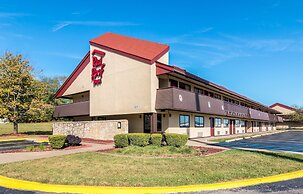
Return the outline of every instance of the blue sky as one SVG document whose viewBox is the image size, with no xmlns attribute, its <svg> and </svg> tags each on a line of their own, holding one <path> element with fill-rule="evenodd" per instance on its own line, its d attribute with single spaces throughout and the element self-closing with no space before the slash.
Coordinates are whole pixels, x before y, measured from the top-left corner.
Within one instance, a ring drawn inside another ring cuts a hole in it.
<svg viewBox="0 0 303 194">
<path fill-rule="evenodd" d="M 100 1 L 63 1 L 49 1 L 46 5 L 45 1 L 18 1 L 0 1 L 0 49 L 1 55 L 7 50 L 24 55 L 41 74 L 46 76 L 69 75 L 89 49 L 89 40 L 109 31 L 148 40 L 170 44 L 170 63 L 181 67 L 204 78 L 214 82 L 267 105 L 277 102 L 284 103 L 288 105 L 303 105 L 303 1 L 281 0 L 269 0 L 265 1 L 257 0 L 240 0 L 226 1 L 220 0 L 198 1 Z"/>
</svg>

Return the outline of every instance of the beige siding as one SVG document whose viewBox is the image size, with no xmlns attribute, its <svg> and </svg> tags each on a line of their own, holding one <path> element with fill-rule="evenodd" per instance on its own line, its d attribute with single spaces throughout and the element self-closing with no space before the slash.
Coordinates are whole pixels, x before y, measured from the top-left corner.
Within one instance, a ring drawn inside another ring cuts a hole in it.
<svg viewBox="0 0 303 194">
<path fill-rule="evenodd" d="M 86 92 L 84 93 L 73 95 L 73 103 L 81 102 L 85 101 L 89 101 L 89 92 Z"/>
<path fill-rule="evenodd" d="M 277 105 L 278 106 L 274 106 L 272 109 L 276 110 L 280 112 L 284 115 L 286 115 L 293 114 L 295 111 L 287 109 Z"/>
<path fill-rule="evenodd" d="M 89 63 L 84 69 L 73 82 L 64 93 L 63 96 L 72 95 L 74 94 L 83 92 L 88 91 L 90 90 L 90 86 L 91 84 L 90 80 L 91 64 Z"/>
<path fill-rule="evenodd" d="M 158 61 L 165 64 L 169 64 L 169 52 L 167 52 L 167 53 L 163 55 L 159 60 L 158 58 Z"/>
<path fill-rule="evenodd" d="M 155 103 L 156 89 L 158 84 L 158 80 L 155 73 L 155 64 L 151 65 L 107 51 L 100 49 L 106 53 L 103 62 L 106 64 L 101 85 L 94 86 L 90 83 L 90 116 L 123 114 L 129 114 L 149 112 L 155 112 Z M 91 46 L 91 52 L 97 47 Z"/>
<path fill-rule="evenodd" d="M 129 133 L 143 133 L 143 114 L 133 114 L 129 115 L 120 115 L 106 116 L 105 118 L 108 120 L 117 120 L 124 119 L 128 120 L 128 127 Z"/>
</svg>

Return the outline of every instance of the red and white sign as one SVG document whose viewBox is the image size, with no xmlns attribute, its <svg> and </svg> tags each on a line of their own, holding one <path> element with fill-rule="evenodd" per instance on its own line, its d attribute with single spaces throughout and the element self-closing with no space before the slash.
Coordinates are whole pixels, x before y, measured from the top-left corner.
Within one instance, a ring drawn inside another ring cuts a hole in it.
<svg viewBox="0 0 303 194">
<path fill-rule="evenodd" d="M 105 55 L 105 53 L 101 51 L 95 49 L 92 53 L 92 64 L 91 79 L 94 85 L 98 85 L 102 83 L 102 79 L 104 71 L 105 63 L 102 62 L 103 58 Z"/>
</svg>

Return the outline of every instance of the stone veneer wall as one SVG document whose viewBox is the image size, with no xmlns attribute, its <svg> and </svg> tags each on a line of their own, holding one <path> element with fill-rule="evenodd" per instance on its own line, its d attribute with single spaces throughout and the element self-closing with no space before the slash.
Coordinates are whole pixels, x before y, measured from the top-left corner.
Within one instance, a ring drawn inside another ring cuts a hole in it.
<svg viewBox="0 0 303 194">
<path fill-rule="evenodd" d="M 56 135 L 60 134 L 63 135 L 74 135 L 78 136 L 82 138 L 89 138 L 103 140 L 113 140 L 114 135 L 117 134 L 128 133 L 128 120 L 106 120 L 104 121 L 82 121 L 60 122 L 54 122 L 53 125 L 53 134 Z M 119 130 L 118 127 L 118 123 L 121 123 L 121 127 Z"/>
</svg>

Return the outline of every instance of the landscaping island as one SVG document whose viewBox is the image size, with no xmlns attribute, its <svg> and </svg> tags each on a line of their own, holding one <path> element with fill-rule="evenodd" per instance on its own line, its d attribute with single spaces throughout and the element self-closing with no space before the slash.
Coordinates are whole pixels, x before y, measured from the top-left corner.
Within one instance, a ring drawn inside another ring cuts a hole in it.
<svg viewBox="0 0 303 194">
<path fill-rule="evenodd" d="M 188 185 L 219 182 L 252 178 L 261 177 L 295 171 L 303 169 L 303 156 L 294 154 L 277 154 L 231 150 L 208 156 L 196 156 L 196 155 L 184 157 L 166 157 L 137 155 L 133 152 L 129 154 L 115 150 L 107 152 L 92 152 L 75 154 L 57 157 L 0 165 L 0 175 L 18 179 L 47 183 L 73 185 L 92 185 L 115 186 L 133 186 L 142 187 Z M 130 147 L 121 149 L 132 149 Z M 149 149 L 148 146 L 143 149 Z"/>
</svg>

